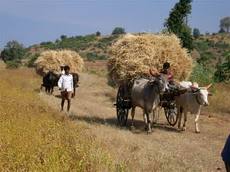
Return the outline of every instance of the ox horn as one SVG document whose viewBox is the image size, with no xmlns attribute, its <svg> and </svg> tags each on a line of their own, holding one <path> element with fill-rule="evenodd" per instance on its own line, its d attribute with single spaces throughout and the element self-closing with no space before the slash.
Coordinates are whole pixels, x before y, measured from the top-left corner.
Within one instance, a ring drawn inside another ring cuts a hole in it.
<svg viewBox="0 0 230 172">
<path fill-rule="evenodd" d="M 212 85 L 212 83 L 207 86 L 204 87 L 207 89 L 209 89 Z"/>
</svg>

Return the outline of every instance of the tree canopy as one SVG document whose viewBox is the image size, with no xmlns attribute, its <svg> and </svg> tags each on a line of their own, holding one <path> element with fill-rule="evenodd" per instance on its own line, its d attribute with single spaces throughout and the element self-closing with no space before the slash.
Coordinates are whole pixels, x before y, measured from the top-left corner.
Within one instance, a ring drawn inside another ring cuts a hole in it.
<svg viewBox="0 0 230 172">
<path fill-rule="evenodd" d="M 1 53 L 1 57 L 5 62 L 8 61 L 19 60 L 23 58 L 26 52 L 23 46 L 23 45 L 18 42 L 14 40 L 13 41 L 9 41 L 6 45 L 2 52 Z"/>
<path fill-rule="evenodd" d="M 177 3 L 176 3 L 174 7 L 171 11 L 167 20 L 166 18 L 165 26 L 168 30 L 168 31 L 173 33 L 177 35 L 182 41 L 182 43 L 183 47 L 187 48 L 189 51 L 193 49 L 193 45 L 192 44 L 193 42 L 191 33 L 191 29 L 188 27 L 187 22 L 187 18 L 191 11 L 192 5 L 191 7 L 192 0 L 181 0 Z"/>
<path fill-rule="evenodd" d="M 194 28 L 193 30 L 193 34 L 194 38 L 197 38 L 195 39 L 199 38 L 200 34 L 200 32 L 198 28 Z"/>
<path fill-rule="evenodd" d="M 225 32 L 229 32 L 230 30 L 230 17 L 225 17 L 221 19 L 220 22 L 220 30 L 221 28 L 223 32 L 224 29 Z"/>
<path fill-rule="evenodd" d="M 118 27 L 114 28 L 114 30 L 112 31 L 112 35 L 125 34 L 126 33 L 124 28 L 120 27 Z"/>
</svg>

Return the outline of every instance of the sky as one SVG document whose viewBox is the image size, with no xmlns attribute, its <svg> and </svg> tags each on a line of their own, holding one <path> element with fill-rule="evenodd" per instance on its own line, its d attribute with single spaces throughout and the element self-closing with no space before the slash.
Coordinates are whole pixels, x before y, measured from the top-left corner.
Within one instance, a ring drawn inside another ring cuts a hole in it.
<svg viewBox="0 0 230 172">
<path fill-rule="evenodd" d="M 0 50 L 9 40 L 16 40 L 27 46 L 45 41 L 54 41 L 62 35 L 73 36 L 90 34 L 99 31 L 104 35 L 110 34 L 115 27 L 124 27 L 127 32 L 158 32 L 162 30 L 165 19 L 169 16 L 169 12 L 178 0 L 0 0 Z M 202 33 L 209 32 L 211 33 L 218 32 L 220 19 L 226 16 L 230 16 L 230 0 L 193 0 L 192 7 L 192 12 L 189 18 L 189 25 L 193 28 L 199 28 Z"/>
</svg>

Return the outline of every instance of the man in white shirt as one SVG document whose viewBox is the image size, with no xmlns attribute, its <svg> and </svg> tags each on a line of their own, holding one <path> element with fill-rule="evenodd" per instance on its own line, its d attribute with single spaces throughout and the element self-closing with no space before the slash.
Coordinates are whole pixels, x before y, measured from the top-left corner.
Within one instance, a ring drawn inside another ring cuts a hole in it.
<svg viewBox="0 0 230 172">
<path fill-rule="evenodd" d="M 64 104 L 66 99 L 68 101 L 67 110 L 69 112 L 71 102 L 71 98 L 73 91 L 73 76 L 69 73 L 70 69 L 69 65 L 64 67 L 65 73 L 66 74 L 61 75 L 61 76 L 58 82 L 58 86 L 61 91 L 62 100 L 61 103 L 61 110 L 63 110 Z"/>
</svg>

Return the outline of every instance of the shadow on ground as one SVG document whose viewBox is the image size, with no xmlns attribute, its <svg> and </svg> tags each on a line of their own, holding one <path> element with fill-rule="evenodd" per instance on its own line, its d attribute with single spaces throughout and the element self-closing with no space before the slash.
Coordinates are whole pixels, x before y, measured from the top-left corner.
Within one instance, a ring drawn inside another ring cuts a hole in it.
<svg viewBox="0 0 230 172">
<path fill-rule="evenodd" d="M 138 120 L 134 120 L 134 124 L 135 128 L 131 127 L 131 120 L 128 120 L 126 126 L 122 127 L 118 125 L 117 120 L 114 116 L 114 118 L 103 118 L 87 115 L 89 116 L 77 116 L 73 114 L 72 115 L 68 117 L 73 121 L 76 120 L 83 121 L 88 123 L 90 124 L 105 125 L 114 127 L 119 129 L 123 129 L 130 130 L 132 133 L 137 134 L 141 134 L 146 131 L 145 129 L 145 125 L 144 121 Z M 169 132 L 180 132 L 177 128 L 167 125 L 169 124 L 161 123 L 156 123 L 158 124 L 154 124 L 152 130 L 153 128 L 153 132 L 156 129 L 163 130 Z"/>
</svg>

